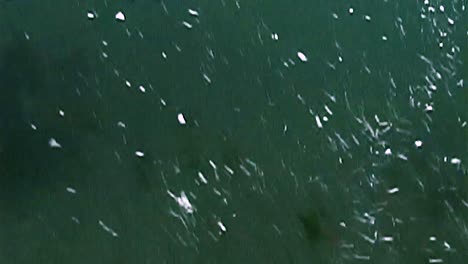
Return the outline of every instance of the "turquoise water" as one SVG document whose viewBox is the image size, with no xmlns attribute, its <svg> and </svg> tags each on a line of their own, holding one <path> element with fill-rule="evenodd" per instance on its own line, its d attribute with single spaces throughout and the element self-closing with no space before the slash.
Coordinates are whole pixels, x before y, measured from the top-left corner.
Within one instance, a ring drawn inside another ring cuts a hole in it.
<svg viewBox="0 0 468 264">
<path fill-rule="evenodd" d="M 63 3 L 16 0 L 0 4 L 0 90 L 0 263 L 463 263 L 468 245 L 467 96 L 467 52 L 466 1 L 313 1 L 143 1 L 79 1 Z M 115 18 L 119 11 L 125 15 L 123 22 Z"/>
</svg>

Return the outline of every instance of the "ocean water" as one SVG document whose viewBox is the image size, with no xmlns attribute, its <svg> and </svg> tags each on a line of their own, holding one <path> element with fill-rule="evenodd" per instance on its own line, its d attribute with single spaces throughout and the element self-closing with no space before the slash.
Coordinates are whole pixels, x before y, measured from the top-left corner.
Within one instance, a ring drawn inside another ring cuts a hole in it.
<svg viewBox="0 0 468 264">
<path fill-rule="evenodd" d="M 236 1 L 232 0 L 36 1 L 13 0 L 0 2 L 0 256 L 0 263 L 462 263 L 468 258 L 468 118 L 467 67 L 468 51 L 467 4 L 466 0 L 376 1 Z"/>
</svg>

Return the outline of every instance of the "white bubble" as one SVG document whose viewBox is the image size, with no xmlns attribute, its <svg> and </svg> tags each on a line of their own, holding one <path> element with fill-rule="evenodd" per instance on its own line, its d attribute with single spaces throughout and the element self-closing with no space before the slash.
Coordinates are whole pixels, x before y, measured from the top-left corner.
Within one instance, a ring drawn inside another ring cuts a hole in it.
<svg viewBox="0 0 468 264">
<path fill-rule="evenodd" d="M 218 225 L 220 228 L 222 232 L 226 232 L 227 230 L 223 223 L 220 221 L 218 221 Z"/>
<path fill-rule="evenodd" d="M 384 155 L 391 155 L 392 153 L 391 149 L 389 148 L 387 148 L 384 153 L 386 154 Z"/>
<path fill-rule="evenodd" d="M 299 59 L 303 62 L 307 62 L 308 60 L 307 56 L 302 52 L 300 50 L 298 53 L 297 51 L 297 55 Z"/>
<path fill-rule="evenodd" d="M 414 143 L 416 147 L 420 148 L 421 146 L 422 148 L 423 142 L 420 140 L 416 140 Z"/>
<path fill-rule="evenodd" d="M 60 148 L 62 147 L 54 138 L 50 138 L 52 139 L 49 139 L 49 146 L 52 148 Z"/>
<path fill-rule="evenodd" d="M 381 239 L 381 241 L 388 242 L 392 242 L 394 240 L 393 237 L 389 236 L 383 236 Z"/>
<path fill-rule="evenodd" d="M 209 182 L 207 180 L 203 174 L 203 173 L 199 171 L 198 174 L 199 177 L 202 182 L 202 183 L 206 184 Z"/>
<path fill-rule="evenodd" d="M 185 125 L 186 123 L 186 121 L 184 115 L 181 113 L 180 112 L 177 116 L 178 120 L 180 124 Z"/>
<path fill-rule="evenodd" d="M 90 11 L 87 13 L 87 15 L 88 19 L 92 20 L 93 19 L 96 17 L 94 13 Z"/>
<path fill-rule="evenodd" d="M 317 114 L 315 117 L 316 123 L 318 127 L 319 128 L 323 128 L 323 125 L 321 121 L 319 116 Z"/>
<path fill-rule="evenodd" d="M 120 11 L 115 15 L 115 19 L 119 21 L 125 21 L 125 19 L 126 19 L 124 14 L 122 14 L 124 13 Z"/>
<path fill-rule="evenodd" d="M 192 9 L 188 9 L 189 14 L 193 16 L 199 16 L 199 15 L 198 11 Z"/>
<path fill-rule="evenodd" d="M 279 38 L 278 34 L 277 33 L 273 33 L 272 32 L 271 37 L 273 40 L 278 40 Z"/>
<path fill-rule="evenodd" d="M 192 24 L 189 23 L 185 21 L 182 22 L 182 23 L 185 27 L 189 29 L 193 28 Z"/>
<path fill-rule="evenodd" d="M 68 187 L 66 188 L 67 192 L 74 194 L 76 194 L 76 190 L 74 188 Z"/>
<path fill-rule="evenodd" d="M 433 106 L 428 104 L 426 105 L 424 110 L 427 112 L 432 112 L 433 110 Z"/>
</svg>

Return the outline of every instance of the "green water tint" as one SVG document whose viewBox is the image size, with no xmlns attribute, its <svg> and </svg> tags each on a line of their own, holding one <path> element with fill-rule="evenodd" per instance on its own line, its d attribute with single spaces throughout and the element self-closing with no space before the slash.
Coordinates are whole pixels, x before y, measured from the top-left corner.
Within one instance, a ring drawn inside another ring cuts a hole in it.
<svg viewBox="0 0 468 264">
<path fill-rule="evenodd" d="M 306 214 L 302 214 L 298 216 L 299 220 L 304 228 L 304 234 L 307 239 L 312 246 L 316 246 L 320 244 L 335 245 L 338 243 L 338 238 L 336 232 L 330 227 L 325 224 L 327 220 L 325 214 L 323 210 L 317 209 L 309 209 Z"/>
</svg>

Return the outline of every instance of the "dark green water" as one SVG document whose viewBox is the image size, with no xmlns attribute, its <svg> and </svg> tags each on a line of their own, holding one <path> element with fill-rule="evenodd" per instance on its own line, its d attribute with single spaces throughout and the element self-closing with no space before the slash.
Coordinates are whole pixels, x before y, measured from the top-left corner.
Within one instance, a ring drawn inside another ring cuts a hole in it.
<svg viewBox="0 0 468 264">
<path fill-rule="evenodd" d="M 229 1 L 155 1 L 54 1 L 12 0 L 0 2 L 0 263 L 416 263 L 464 263 L 468 257 L 468 124 L 467 62 L 468 36 L 466 0 L 438 1 Z M 126 21 L 117 21 L 115 15 L 122 10 Z M 179 123 L 178 116 L 183 115 L 186 124 Z M 299 52 L 307 57 L 302 61 Z"/>
</svg>

